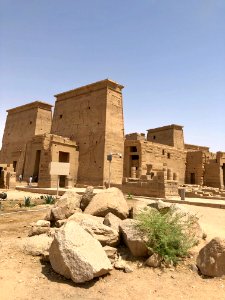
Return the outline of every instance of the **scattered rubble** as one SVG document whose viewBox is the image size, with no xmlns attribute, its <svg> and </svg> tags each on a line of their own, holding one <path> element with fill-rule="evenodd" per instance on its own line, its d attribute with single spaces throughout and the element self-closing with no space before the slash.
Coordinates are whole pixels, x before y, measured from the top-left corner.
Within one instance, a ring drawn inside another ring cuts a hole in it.
<svg viewBox="0 0 225 300">
<path fill-rule="evenodd" d="M 40 220 L 32 224 L 27 238 L 24 245 L 24 251 L 29 254 L 34 255 L 41 255 L 43 260 L 50 261 L 53 269 L 58 273 L 72 280 L 77 283 L 85 282 L 108 273 L 112 270 L 112 265 L 115 269 L 122 270 L 127 273 L 133 272 L 133 268 L 127 263 L 128 256 L 120 256 L 120 245 L 125 244 L 133 257 L 148 258 L 143 265 L 155 268 L 160 267 L 163 261 L 162 257 L 155 253 L 150 252 L 146 245 L 147 237 L 139 231 L 137 225 L 139 221 L 134 219 L 127 218 L 129 210 L 125 199 L 121 191 L 116 188 L 111 188 L 93 196 L 93 188 L 88 186 L 84 198 L 73 192 L 67 192 L 60 198 L 50 210 L 46 216 L 45 220 Z M 144 209 L 151 210 L 157 210 L 161 213 L 166 213 L 170 209 L 171 205 L 162 201 L 157 201 Z M 192 229 L 199 238 L 202 237 L 202 231 L 198 223 L 196 229 Z M 89 202 L 83 214 L 81 209 L 86 205 L 88 200 Z M 141 212 L 140 208 L 136 213 Z"/>
</svg>

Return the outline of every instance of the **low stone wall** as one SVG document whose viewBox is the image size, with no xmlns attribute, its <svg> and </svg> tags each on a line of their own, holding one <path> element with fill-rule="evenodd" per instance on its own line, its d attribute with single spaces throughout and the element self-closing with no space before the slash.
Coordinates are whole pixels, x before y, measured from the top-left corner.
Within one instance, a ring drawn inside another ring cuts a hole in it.
<svg viewBox="0 0 225 300">
<path fill-rule="evenodd" d="M 161 198 L 165 198 L 168 196 L 178 196 L 178 182 L 176 181 L 167 181 L 163 182 L 152 180 L 146 181 L 142 181 L 139 180 L 135 181 L 128 181 L 123 182 L 122 189 L 123 193 L 127 193 L 127 194 L 147 196 L 152 197 Z"/>
</svg>

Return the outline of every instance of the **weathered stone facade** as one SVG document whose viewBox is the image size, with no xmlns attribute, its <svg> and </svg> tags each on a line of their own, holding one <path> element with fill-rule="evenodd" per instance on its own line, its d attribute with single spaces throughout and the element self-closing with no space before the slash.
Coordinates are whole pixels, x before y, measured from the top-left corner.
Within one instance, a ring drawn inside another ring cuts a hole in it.
<svg viewBox="0 0 225 300">
<path fill-rule="evenodd" d="M 124 130 L 123 111 L 122 90 L 123 86 L 116 83 L 110 80 L 105 80 L 60 94 L 56 96 L 56 100 L 51 133 L 67 137 L 75 141 L 79 147 L 79 156 L 78 183 L 89 185 L 101 186 L 108 181 L 108 169 L 107 154 L 117 152 L 123 155 L 124 147 Z M 112 166 L 112 176 L 111 181 L 115 184 L 121 184 L 123 175 L 123 165 L 119 157 L 115 157 Z"/>
<path fill-rule="evenodd" d="M 57 177 L 50 175 L 50 162 L 66 162 L 70 163 L 70 176 L 60 176 L 60 186 L 64 187 L 73 186 L 77 184 L 101 186 L 105 185 L 108 181 L 108 171 L 109 167 L 107 159 L 107 154 L 114 153 L 120 153 L 123 157 L 124 145 L 124 128 L 123 113 L 122 86 L 113 81 L 107 79 L 89 85 L 56 95 L 56 100 L 54 113 L 52 121 L 51 105 L 38 101 L 8 110 L 8 114 L 4 134 L 0 156 L 0 163 L 12 164 L 18 178 L 21 173 L 23 176 L 23 180 L 28 181 L 31 175 L 33 178 L 33 182 L 38 182 L 38 187 L 55 187 L 57 184 Z M 119 156 L 115 156 L 111 165 L 111 183 L 115 185 L 122 185 L 123 165 L 122 160 Z"/>
<path fill-rule="evenodd" d="M 60 187 L 68 187 L 83 185 L 107 186 L 109 178 L 109 164 L 111 168 L 111 185 L 121 185 L 123 180 L 123 191 L 159 197 L 164 197 L 170 195 L 177 195 L 178 186 L 187 183 L 223 188 L 225 184 L 225 152 L 211 153 L 207 147 L 184 144 L 183 127 L 175 124 L 147 130 L 147 137 L 142 133 L 130 133 L 124 139 L 124 125 L 122 92 L 123 86 L 111 80 L 107 79 L 58 94 L 56 98 L 54 113 L 52 118 L 52 106 L 41 101 L 37 101 L 8 110 L 8 114 L 0 154 L 1 171 L 5 170 L 4 174 L 9 173 L 6 169 L 10 167 L 11 179 L 23 174 L 23 180 L 28 181 L 31 175 L 39 187 L 57 187 L 57 175 L 50 175 L 50 162 L 66 162 L 70 164 L 69 176 L 60 176 Z M 107 160 L 107 155 L 114 154 L 111 164 Z M 5 174 L 0 180 L 6 180 Z"/>
<path fill-rule="evenodd" d="M 14 167 L 14 172 L 17 168 L 17 164 L 19 164 L 21 159 L 23 160 L 20 153 L 25 152 L 26 143 L 35 136 L 40 134 L 49 133 L 51 128 L 52 117 L 51 110 L 52 106 L 46 103 L 37 101 L 31 103 L 14 108 L 7 111 L 8 112 L 2 143 L 2 147 L 0 157 L 0 162 L 8 164 L 13 163 Z"/>
</svg>

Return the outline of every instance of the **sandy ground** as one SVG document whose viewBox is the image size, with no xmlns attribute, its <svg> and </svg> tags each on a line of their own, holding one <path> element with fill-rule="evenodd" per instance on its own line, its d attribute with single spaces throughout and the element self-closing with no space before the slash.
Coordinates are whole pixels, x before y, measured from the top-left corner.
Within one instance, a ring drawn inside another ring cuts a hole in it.
<svg viewBox="0 0 225 300">
<path fill-rule="evenodd" d="M 148 299 L 225 299 L 225 278 L 203 278 L 190 269 L 190 264 L 194 263 L 197 251 L 197 248 L 192 251 L 193 256 L 176 269 L 172 268 L 164 270 L 155 269 L 139 266 L 141 262 L 134 261 L 128 259 L 128 263 L 134 268 L 134 272 L 126 274 L 120 271 L 113 270 L 110 275 L 104 277 L 82 285 L 78 285 L 62 277 L 54 272 L 51 268 L 50 264 L 41 262 L 39 258 L 30 256 L 24 254 L 21 247 L 23 238 L 27 236 L 28 228 L 30 222 L 43 218 L 49 208 L 41 206 L 42 211 L 34 211 L 41 208 L 38 206 L 31 210 L 4 215 L 0 215 L 0 300 L 28 300 L 39 299 L 48 300 L 53 298 L 54 300 L 69 299 L 138 299 L 140 296 L 143 300 Z M 210 208 L 184 205 L 186 209 L 198 214 L 200 218 L 200 223 L 208 235 L 207 241 L 216 236 L 225 237 L 225 210 L 221 209 Z M 128 200 L 129 204 L 133 205 L 132 201 Z M 204 245 L 203 241 L 198 248 Z"/>
</svg>

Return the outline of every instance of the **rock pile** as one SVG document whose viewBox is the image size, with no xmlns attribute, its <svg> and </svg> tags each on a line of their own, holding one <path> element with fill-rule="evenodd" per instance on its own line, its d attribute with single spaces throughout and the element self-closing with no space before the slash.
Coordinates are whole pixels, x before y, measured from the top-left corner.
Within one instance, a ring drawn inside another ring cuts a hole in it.
<svg viewBox="0 0 225 300">
<path fill-rule="evenodd" d="M 122 244 L 126 245 L 133 257 L 147 258 L 146 266 L 157 267 L 161 265 L 162 258 L 153 253 L 150 253 L 146 245 L 147 237 L 140 233 L 136 225 L 138 221 L 133 219 L 128 218 L 129 212 L 127 203 L 121 191 L 116 188 L 110 188 L 98 194 L 94 195 L 92 187 L 88 187 L 82 197 L 74 192 L 68 191 L 62 196 L 50 210 L 45 219 L 32 223 L 29 234 L 30 238 L 27 238 L 24 247 L 25 252 L 34 255 L 41 255 L 45 260 L 49 259 L 52 267 L 56 272 L 78 283 L 89 281 L 96 277 L 104 275 L 110 272 L 113 267 L 128 273 L 133 271 L 129 264 L 121 258 L 116 247 Z M 152 208 L 147 208 L 167 211 L 169 208 L 167 204 L 160 202 Z"/>
</svg>

